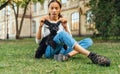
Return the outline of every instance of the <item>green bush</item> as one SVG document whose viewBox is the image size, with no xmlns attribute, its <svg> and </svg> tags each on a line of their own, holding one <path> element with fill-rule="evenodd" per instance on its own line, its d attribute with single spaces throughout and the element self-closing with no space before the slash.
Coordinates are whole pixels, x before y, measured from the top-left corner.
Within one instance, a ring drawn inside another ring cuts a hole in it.
<svg viewBox="0 0 120 74">
<path fill-rule="evenodd" d="M 120 26 L 119 28 L 120 24 L 120 11 L 119 13 L 120 7 L 120 1 L 116 0 L 91 0 L 90 2 L 90 6 L 92 11 L 96 18 L 94 20 L 95 24 L 96 22 L 96 27 L 102 37 L 102 39 L 108 40 L 107 39 L 112 36 L 118 37 L 119 35 L 120 37 Z M 116 39 L 118 39 L 117 37 Z"/>
</svg>

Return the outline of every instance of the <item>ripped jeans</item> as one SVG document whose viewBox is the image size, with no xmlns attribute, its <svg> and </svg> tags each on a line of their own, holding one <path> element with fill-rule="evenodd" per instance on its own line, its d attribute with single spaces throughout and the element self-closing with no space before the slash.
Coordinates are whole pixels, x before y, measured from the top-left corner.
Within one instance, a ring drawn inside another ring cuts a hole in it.
<svg viewBox="0 0 120 74">
<path fill-rule="evenodd" d="M 53 49 L 49 44 L 46 49 L 44 57 L 45 56 L 47 58 L 51 58 L 55 55 L 53 54 L 61 54 L 65 55 L 72 51 L 76 42 L 84 48 L 86 49 L 92 45 L 93 43 L 93 42 L 90 38 L 86 38 L 78 42 L 69 34 L 65 31 L 62 31 L 60 32 L 55 36 L 53 40 L 57 43 L 57 45 L 56 49 Z M 63 48 L 63 44 L 66 44 L 67 46 L 67 50 L 66 50 Z"/>
</svg>

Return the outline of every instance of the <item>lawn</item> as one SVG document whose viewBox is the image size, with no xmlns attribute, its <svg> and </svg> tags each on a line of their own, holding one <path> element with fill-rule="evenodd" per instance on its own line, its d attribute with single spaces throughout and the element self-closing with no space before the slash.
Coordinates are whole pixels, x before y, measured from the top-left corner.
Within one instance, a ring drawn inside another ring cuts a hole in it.
<svg viewBox="0 0 120 74">
<path fill-rule="evenodd" d="M 112 63 L 110 67 L 103 67 L 98 65 L 92 64 L 90 60 L 84 56 L 82 55 L 77 55 L 69 59 L 68 61 L 64 62 L 58 62 L 52 59 L 44 59 L 46 58 L 38 59 L 34 59 L 34 54 L 36 49 L 38 45 L 35 42 L 34 38 L 28 39 L 30 38 L 18 40 L 12 40 L 4 41 L 0 40 L 0 74 L 119 74 L 120 72 L 120 42 L 105 42 L 99 43 L 101 42 L 95 42 L 93 46 L 89 48 L 89 50 L 97 53 L 101 54 L 110 58 Z M 79 40 L 79 39 L 80 38 L 76 39 Z"/>
</svg>

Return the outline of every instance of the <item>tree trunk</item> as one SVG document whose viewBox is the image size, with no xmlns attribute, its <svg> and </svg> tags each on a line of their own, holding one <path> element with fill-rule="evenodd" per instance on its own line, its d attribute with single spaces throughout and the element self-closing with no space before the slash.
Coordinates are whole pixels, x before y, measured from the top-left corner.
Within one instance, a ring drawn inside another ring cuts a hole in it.
<svg viewBox="0 0 120 74">
<path fill-rule="evenodd" d="M 18 27 L 19 27 L 18 24 L 18 18 L 19 10 L 19 6 L 17 6 L 17 11 L 15 11 L 15 8 L 13 4 L 11 4 L 14 11 L 15 18 L 16 26 L 16 39 L 19 39 L 19 35 L 20 37 Z"/>
<path fill-rule="evenodd" d="M 16 39 L 20 39 L 20 32 L 18 30 L 16 34 Z"/>
<path fill-rule="evenodd" d="M 14 5 L 12 5 L 13 7 L 15 17 L 16 25 L 16 39 L 20 39 L 20 36 L 23 24 L 24 18 L 26 13 L 27 7 L 29 3 L 31 0 L 30 0 L 27 2 L 26 3 L 23 14 L 22 18 L 20 22 L 20 28 L 18 22 L 19 9 L 19 4 L 17 7 L 17 11 L 16 13 Z"/>
<path fill-rule="evenodd" d="M 22 28 L 24 19 L 26 12 L 28 5 L 29 4 L 31 0 L 27 1 L 29 2 L 26 2 L 26 7 L 25 5 L 24 11 L 20 24 L 19 33 L 21 33 Z"/>
</svg>

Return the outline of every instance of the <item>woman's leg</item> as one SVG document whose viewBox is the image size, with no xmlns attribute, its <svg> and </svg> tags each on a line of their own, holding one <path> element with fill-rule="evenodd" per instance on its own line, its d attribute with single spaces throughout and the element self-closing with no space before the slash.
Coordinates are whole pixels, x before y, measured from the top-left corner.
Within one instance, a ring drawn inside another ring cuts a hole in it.
<svg viewBox="0 0 120 74">
<path fill-rule="evenodd" d="M 71 37 L 73 36 L 70 36 L 67 32 L 63 31 L 59 33 L 54 37 L 54 41 L 58 44 L 64 43 L 69 47 L 67 48 L 72 48 L 73 49 L 79 53 L 83 53 L 81 54 L 88 56 L 90 52 L 87 50 L 86 50 L 77 43 L 77 41 L 74 41 L 76 40 Z M 82 45 L 82 42 L 78 42 L 81 43 Z M 72 55 L 70 54 L 69 54 L 70 56 Z"/>
<path fill-rule="evenodd" d="M 54 37 L 54 41 L 58 44 L 62 43 L 63 42 L 64 43 L 71 48 L 72 48 L 79 53 L 80 53 L 86 56 L 91 59 L 91 60 L 93 63 L 105 66 L 110 66 L 110 60 L 107 58 L 100 55 L 98 55 L 87 50 L 86 50 L 75 41 L 67 32 L 63 31 L 59 33 Z M 59 59 L 66 60 L 66 57 L 69 57 L 73 55 L 71 52 L 69 53 L 67 54 L 69 55 L 63 56 L 61 54 Z M 62 56 L 62 57 L 61 58 L 61 56 Z"/>
<path fill-rule="evenodd" d="M 89 51 L 84 49 L 84 48 L 77 44 L 75 44 L 74 48 L 75 49 L 70 51 L 70 53 L 68 49 L 68 53 L 66 50 L 64 55 L 69 54 L 70 58 L 71 57 L 77 54 L 82 54 L 88 56 L 88 55 L 90 52 Z M 80 47 L 80 51 L 79 49 Z M 62 54 L 62 53 L 61 52 L 61 54 Z"/>
<path fill-rule="evenodd" d="M 93 42 L 91 38 L 86 38 L 78 42 L 79 45 L 85 49 L 88 49 L 91 45 L 92 47 Z M 70 52 L 69 51 L 70 56 L 75 56 L 73 55 L 79 54 L 79 52 L 75 50 L 74 50 Z"/>
<path fill-rule="evenodd" d="M 93 42 L 91 38 L 85 38 L 85 39 L 78 41 L 78 44 L 85 49 L 88 49 L 91 45 L 92 47 Z M 64 54 L 65 55 L 69 53 L 72 55 L 70 56 L 73 56 L 77 54 L 79 54 L 79 52 L 75 50 L 74 50 L 71 48 L 70 48 L 66 50 L 64 49 L 63 48 L 60 52 L 60 54 Z"/>
<path fill-rule="evenodd" d="M 93 43 L 93 42 L 91 38 L 86 38 L 81 40 L 77 43 L 80 45 L 85 49 L 87 49 L 94 44 Z"/>
<path fill-rule="evenodd" d="M 45 57 L 48 58 L 52 58 L 55 54 L 59 54 L 60 51 L 62 47 L 62 45 L 59 45 L 55 48 L 57 49 L 53 49 L 50 45 L 48 45 L 45 52 Z"/>
<path fill-rule="evenodd" d="M 81 46 L 77 43 L 74 45 L 74 49 L 75 51 L 68 53 L 71 56 L 75 55 L 77 52 L 83 54 L 83 55 L 88 56 L 90 54 L 90 51 L 86 50 Z M 75 53 L 75 51 L 78 51 Z M 74 53 L 73 52 L 74 52 Z"/>
</svg>

